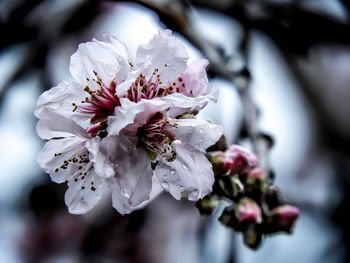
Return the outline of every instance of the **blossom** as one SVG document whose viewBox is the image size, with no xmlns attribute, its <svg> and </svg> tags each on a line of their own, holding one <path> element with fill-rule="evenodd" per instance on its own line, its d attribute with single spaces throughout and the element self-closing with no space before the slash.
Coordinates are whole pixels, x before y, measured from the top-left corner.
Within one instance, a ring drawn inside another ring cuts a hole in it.
<svg viewBox="0 0 350 263">
<path fill-rule="evenodd" d="M 103 41 L 94 40 L 79 45 L 77 52 L 71 56 L 70 71 L 74 80 L 70 82 L 63 81 L 57 86 L 40 95 L 35 113 L 38 119 L 37 132 L 41 138 L 49 140 L 39 155 L 38 163 L 51 177 L 55 183 L 68 182 L 69 187 L 66 193 L 66 202 L 71 213 L 84 213 L 96 205 L 107 185 L 112 191 L 113 206 L 122 214 L 130 212 L 151 199 L 159 183 L 176 198 L 187 197 L 191 200 L 197 200 L 211 191 L 213 176 L 211 165 L 204 155 L 205 149 L 218 140 L 222 133 L 222 128 L 206 121 L 183 119 L 177 118 L 184 113 L 195 113 L 202 109 L 209 101 L 216 100 L 217 92 L 211 94 L 205 68 L 208 64 L 207 60 L 199 59 L 187 65 L 188 54 L 184 47 L 172 36 L 170 30 L 164 30 L 155 35 L 148 43 L 139 47 L 136 53 L 136 60 L 132 62 L 124 44 L 109 34 L 105 34 Z M 153 172 L 150 155 L 156 158 L 157 166 Z"/>
<path fill-rule="evenodd" d="M 139 104 L 135 105 L 129 105 L 133 103 L 125 99 L 121 99 L 121 107 L 116 108 L 115 112 L 115 116 L 110 116 L 108 120 L 109 126 L 108 135 L 102 144 L 103 152 L 106 152 L 110 162 L 117 162 L 116 156 L 113 149 L 118 149 L 118 137 L 125 137 L 134 143 L 135 150 L 143 150 L 155 156 L 154 161 L 158 164 L 154 171 L 155 174 L 162 187 L 171 194 L 174 198 L 179 199 L 185 197 L 192 201 L 202 198 L 211 191 L 214 180 L 212 166 L 204 154 L 206 148 L 215 143 L 222 136 L 222 127 L 211 123 L 207 121 L 192 119 L 177 119 L 169 117 L 169 103 L 162 101 L 158 101 L 146 100 Z M 134 116 L 133 121 L 124 127 L 123 123 L 125 123 L 122 117 L 124 111 Z M 142 162 L 146 155 L 145 154 L 135 157 L 134 165 L 142 173 L 142 166 L 139 166 L 139 162 Z"/>
</svg>

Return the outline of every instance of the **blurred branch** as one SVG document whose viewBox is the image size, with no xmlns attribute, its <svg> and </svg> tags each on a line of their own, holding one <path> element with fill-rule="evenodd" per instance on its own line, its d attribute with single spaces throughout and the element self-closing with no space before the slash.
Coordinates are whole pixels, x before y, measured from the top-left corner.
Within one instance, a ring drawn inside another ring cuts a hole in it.
<svg viewBox="0 0 350 263">
<path fill-rule="evenodd" d="M 282 3 L 277 1 L 272 2 L 256 0 L 215 1 L 201 0 L 192 0 L 191 2 L 196 6 L 210 9 L 227 15 L 240 22 L 250 28 L 260 30 L 272 38 L 279 46 L 288 51 L 303 54 L 313 45 L 326 42 L 336 42 L 350 44 L 350 36 L 348 33 L 350 29 L 350 24 L 341 22 L 326 14 L 321 14 L 311 10 L 307 10 L 298 5 L 293 2 Z M 348 7 L 349 5 L 348 0 L 342 0 Z"/>
<path fill-rule="evenodd" d="M 74 5 L 70 5 L 68 9 L 62 10 L 55 15 L 47 18 L 41 23 L 31 26 L 25 24 L 25 19 L 37 5 L 46 1 L 32 0 L 34 1 L 25 1 L 12 12 L 6 22 L 0 23 L 0 32 L 8 36 L 0 42 L 0 51 L 4 48 L 14 44 L 23 43 L 26 47 L 28 51 L 23 54 L 16 68 L 8 78 L 0 89 L 0 105 L 7 91 L 11 86 L 11 84 L 22 76 L 30 69 L 36 68 L 40 70 L 41 81 L 46 85 L 45 89 L 49 88 L 51 84 L 46 69 L 46 57 L 49 50 L 55 42 L 62 38 L 66 33 L 73 32 L 84 27 L 98 15 L 101 10 L 98 8 L 99 0 L 90 0 L 78 2 Z M 51 8 L 52 3 L 48 3 L 47 9 Z"/>
</svg>

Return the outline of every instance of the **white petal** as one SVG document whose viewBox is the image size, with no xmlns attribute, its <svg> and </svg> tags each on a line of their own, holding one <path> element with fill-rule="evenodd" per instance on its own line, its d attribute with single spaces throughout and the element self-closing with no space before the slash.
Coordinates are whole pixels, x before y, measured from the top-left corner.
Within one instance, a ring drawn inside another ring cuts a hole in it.
<svg viewBox="0 0 350 263">
<path fill-rule="evenodd" d="M 153 172 L 151 168 L 151 161 L 148 155 L 144 149 L 135 147 L 128 138 L 117 136 L 107 136 L 101 143 L 102 152 L 108 156 L 110 162 L 115 164 L 115 178 L 120 186 L 120 190 L 123 197 L 128 199 L 128 204 L 130 207 L 134 207 L 138 205 L 142 202 L 149 199 L 149 197 L 152 187 L 152 178 Z"/>
<path fill-rule="evenodd" d="M 190 201 L 196 201 L 201 198 L 202 198 L 212 191 L 212 186 L 214 182 L 214 176 L 211 163 L 207 159 L 204 154 L 192 146 L 187 144 L 182 144 L 176 141 L 173 144 L 176 150 L 177 156 L 173 162 L 167 162 L 163 159 L 160 160 L 160 164 L 155 168 L 155 173 L 161 183 L 162 187 L 171 194 L 174 198 L 179 200 L 183 197 L 187 197 Z"/>
<path fill-rule="evenodd" d="M 94 163 L 94 168 L 97 175 L 101 177 L 106 178 L 107 178 L 115 175 L 113 164 L 109 162 L 105 154 L 102 152 L 100 147 L 101 143 L 101 139 L 98 137 L 94 137 L 86 142 L 85 146 L 89 152 L 89 157 L 90 161 Z"/>
<path fill-rule="evenodd" d="M 92 115 L 88 114 L 81 113 L 77 111 L 73 111 L 74 107 L 71 103 L 79 104 L 83 100 L 84 100 L 87 94 L 84 90 L 83 86 L 77 83 L 73 82 L 69 83 L 62 80 L 57 86 L 50 89 L 41 94 L 39 98 L 37 103 L 37 107 L 35 111 L 35 116 L 40 119 L 42 115 L 49 111 L 53 111 L 60 115 L 72 120 L 85 129 L 89 126 L 90 119 Z"/>
<path fill-rule="evenodd" d="M 183 83 L 185 86 L 185 90 L 184 95 L 186 95 L 192 97 L 204 96 L 210 93 L 210 88 L 209 83 L 206 72 L 206 68 L 209 63 L 206 59 L 198 59 L 194 61 L 186 68 L 186 70 L 179 75 L 182 79 Z"/>
<path fill-rule="evenodd" d="M 174 93 L 170 95 L 166 96 L 162 98 L 163 101 L 172 105 L 168 115 L 171 117 L 176 117 L 182 114 L 190 112 L 194 110 L 199 110 L 203 108 L 211 101 L 216 102 L 217 100 L 218 94 L 218 90 L 215 90 L 209 94 L 204 96 L 194 97 L 189 97 L 184 95 L 180 93 Z"/>
<path fill-rule="evenodd" d="M 176 127 L 170 125 L 167 130 L 174 134 L 176 139 L 181 141 L 184 144 L 189 144 L 193 146 L 199 150 L 204 152 L 208 147 L 216 143 L 220 138 L 223 132 L 222 126 L 216 125 L 204 120 L 188 119 L 177 119 L 172 121 L 176 123 Z"/>
<path fill-rule="evenodd" d="M 60 168 L 64 162 L 74 157 L 75 157 L 85 149 L 84 145 L 86 140 L 78 137 L 71 137 L 69 138 L 51 140 L 47 142 L 42 150 L 39 154 L 37 160 L 40 167 L 46 172 L 50 174 L 52 181 L 57 183 L 61 183 L 67 180 L 75 174 L 79 169 L 80 164 L 70 162 L 66 169 Z"/>
<path fill-rule="evenodd" d="M 119 135 L 120 131 L 130 124 L 134 123 L 134 118 L 135 120 L 136 115 L 144 111 L 144 104 L 142 103 L 137 103 L 133 102 L 128 99 L 124 98 L 123 98 L 121 99 L 120 100 L 121 106 L 115 108 L 114 115 L 108 117 L 108 125 L 107 130 L 109 135 Z"/>
<path fill-rule="evenodd" d="M 153 175 L 152 180 L 152 189 L 151 191 L 149 200 L 147 200 L 141 203 L 141 204 L 134 207 L 133 206 L 133 210 L 136 210 L 144 208 L 147 205 L 157 197 L 163 192 L 163 190 L 162 186 L 161 186 L 159 181 L 155 175 Z"/>
<path fill-rule="evenodd" d="M 63 116 L 52 110 L 45 110 L 45 112 L 41 114 L 40 119 L 36 126 L 36 131 L 39 136 L 43 139 L 48 139 L 62 137 L 67 137 L 75 135 L 82 138 L 88 138 L 86 131 L 74 121 Z"/>
<path fill-rule="evenodd" d="M 121 102 L 121 106 L 116 108 L 113 116 L 108 116 L 108 126 L 107 130 L 109 135 L 119 135 L 120 131 L 127 127 L 128 136 L 135 136 L 138 128 L 144 125 L 155 113 L 159 112 L 163 112 L 168 109 L 170 105 L 160 99 L 142 100 L 136 103 L 124 98 L 120 100 Z"/>
<path fill-rule="evenodd" d="M 136 66 L 139 67 L 143 65 L 147 65 L 147 69 L 143 73 L 147 76 L 151 75 L 155 68 L 158 68 L 160 76 L 161 81 L 165 83 L 178 77 L 180 73 L 185 70 L 188 58 L 188 54 L 184 46 L 173 37 L 171 35 L 171 30 L 162 30 L 156 35 L 146 44 L 141 46 L 137 49 L 136 56 Z"/>
<path fill-rule="evenodd" d="M 96 176 L 94 169 L 91 169 L 83 178 L 83 180 L 81 176 L 73 178 L 68 183 L 68 188 L 65 195 L 65 201 L 70 213 L 75 214 L 82 214 L 87 212 L 91 209 L 98 203 L 102 196 L 105 185 L 104 179 Z"/>
<path fill-rule="evenodd" d="M 104 42 L 94 39 L 90 42 L 80 44 L 78 50 L 71 56 L 70 67 L 70 72 L 76 81 L 84 86 L 87 85 L 91 89 L 98 89 L 98 84 L 92 80 L 97 78 L 94 72 L 96 72 L 98 76 L 106 86 L 109 86 L 112 80 L 122 81 L 120 80 L 126 79 L 129 69 L 126 47 L 119 41 L 116 38 L 106 35 L 105 38 L 109 42 Z"/>
<path fill-rule="evenodd" d="M 128 197 L 121 188 L 121 186 L 118 182 L 116 178 L 112 177 L 107 179 L 108 186 L 110 187 L 112 194 L 112 206 L 122 215 L 131 213 L 132 209 L 129 204 Z"/>
</svg>

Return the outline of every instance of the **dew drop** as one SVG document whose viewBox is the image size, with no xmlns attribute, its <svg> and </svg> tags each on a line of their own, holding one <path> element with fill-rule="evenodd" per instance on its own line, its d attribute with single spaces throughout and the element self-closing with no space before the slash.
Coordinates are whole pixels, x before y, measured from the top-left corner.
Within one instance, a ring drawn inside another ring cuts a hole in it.
<svg viewBox="0 0 350 263">
<path fill-rule="evenodd" d="M 166 181 L 162 182 L 161 181 L 161 185 L 166 191 L 169 187 L 169 186 L 168 182 L 164 182 Z"/>
<path fill-rule="evenodd" d="M 119 57 L 118 60 L 120 62 L 123 60 L 122 57 Z"/>
<path fill-rule="evenodd" d="M 200 135 L 201 134 L 203 133 L 203 129 L 201 127 L 199 130 Z"/>
<path fill-rule="evenodd" d="M 161 178 L 164 180 L 168 179 L 167 178 L 167 175 L 165 175 Z"/>
<path fill-rule="evenodd" d="M 172 169 L 170 172 L 171 175 L 175 175 L 176 174 L 176 170 Z"/>
<path fill-rule="evenodd" d="M 147 55 L 146 58 L 147 61 L 151 61 L 151 56 L 149 55 Z"/>
<path fill-rule="evenodd" d="M 190 198 L 195 199 L 198 197 L 199 191 L 197 190 L 195 190 L 190 193 Z"/>
<path fill-rule="evenodd" d="M 185 188 L 183 187 L 185 186 L 179 185 L 177 187 L 180 191 L 184 191 Z"/>
<path fill-rule="evenodd" d="M 202 143 L 203 141 L 203 139 L 199 139 L 198 142 L 198 143 Z"/>
<path fill-rule="evenodd" d="M 182 167 L 184 170 L 189 171 L 189 167 L 185 164 L 183 162 Z"/>
</svg>

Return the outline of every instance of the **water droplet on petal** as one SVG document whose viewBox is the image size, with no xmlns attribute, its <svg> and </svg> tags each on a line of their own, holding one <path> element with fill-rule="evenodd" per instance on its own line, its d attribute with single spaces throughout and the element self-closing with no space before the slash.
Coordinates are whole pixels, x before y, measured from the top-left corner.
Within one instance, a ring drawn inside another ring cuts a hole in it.
<svg viewBox="0 0 350 263">
<path fill-rule="evenodd" d="M 203 139 L 199 139 L 198 142 L 198 143 L 202 143 L 203 141 Z"/>
<path fill-rule="evenodd" d="M 203 133 L 203 129 L 201 127 L 199 130 L 200 135 L 201 134 Z"/>
<path fill-rule="evenodd" d="M 146 59 L 148 62 L 151 61 L 151 57 L 152 56 L 148 55 L 147 54 Z"/>
<path fill-rule="evenodd" d="M 189 167 L 185 164 L 183 162 L 182 167 L 184 170 L 189 171 Z"/>
<path fill-rule="evenodd" d="M 165 175 L 161 178 L 164 180 L 168 179 L 167 178 L 167 175 Z"/>
<path fill-rule="evenodd" d="M 184 191 L 185 188 L 181 185 L 178 185 L 177 187 L 180 191 Z"/>
<path fill-rule="evenodd" d="M 164 181 L 165 182 L 161 182 L 161 186 L 166 190 L 170 187 L 169 186 L 168 182 Z"/>
<path fill-rule="evenodd" d="M 191 192 L 189 197 L 191 198 L 189 199 L 197 199 L 198 197 L 199 191 L 197 190 L 195 190 Z"/>
<path fill-rule="evenodd" d="M 172 175 L 176 174 L 176 170 L 173 169 L 170 171 L 171 175 Z"/>
<path fill-rule="evenodd" d="M 122 57 L 118 57 L 118 61 L 121 62 L 123 60 Z"/>
</svg>

